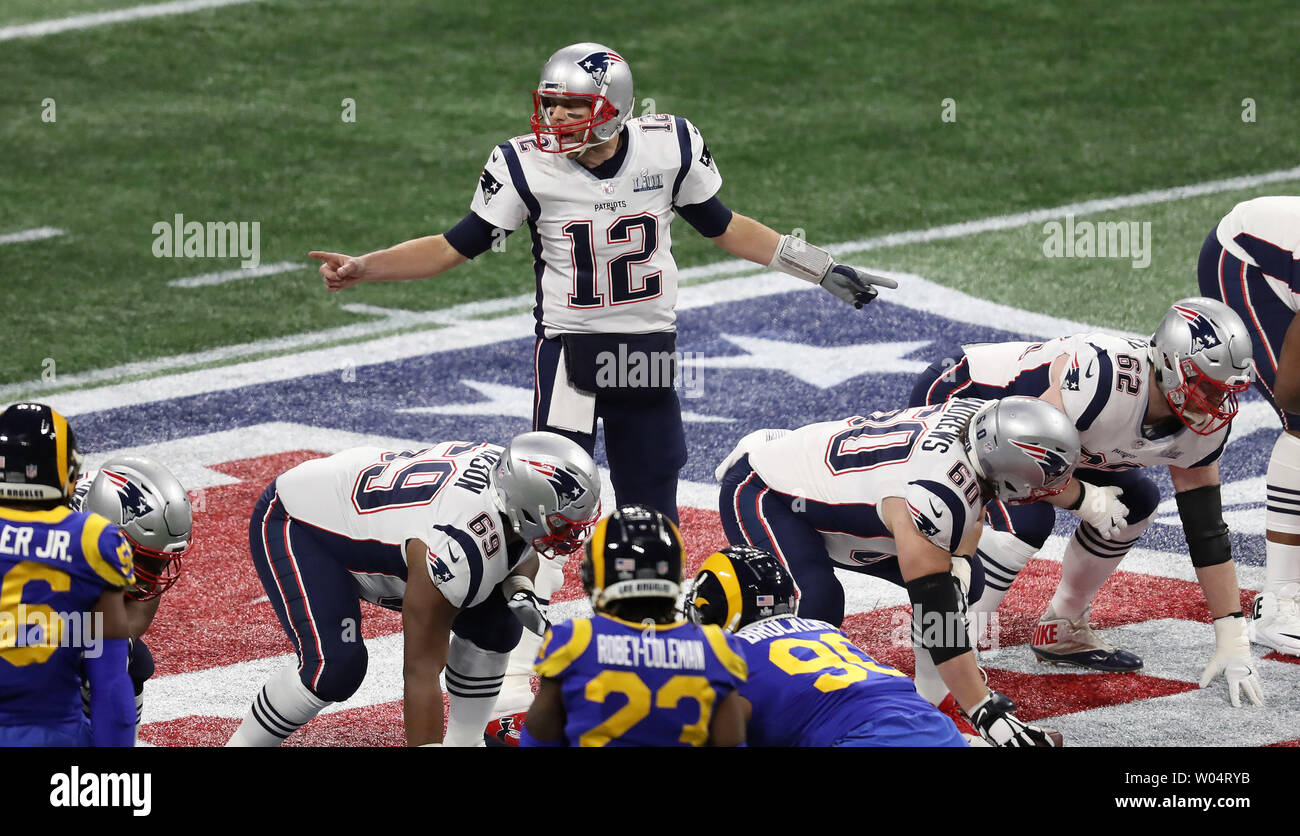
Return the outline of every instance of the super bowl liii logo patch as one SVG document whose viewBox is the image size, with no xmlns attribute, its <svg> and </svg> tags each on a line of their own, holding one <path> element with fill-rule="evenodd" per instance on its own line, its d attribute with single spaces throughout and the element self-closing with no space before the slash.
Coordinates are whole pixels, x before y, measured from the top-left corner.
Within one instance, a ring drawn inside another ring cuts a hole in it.
<svg viewBox="0 0 1300 836">
<path fill-rule="evenodd" d="M 633 178 L 633 192 L 642 192 L 660 189 L 663 187 L 663 177 L 662 173 L 651 174 L 644 172 L 638 176 Z"/>
</svg>

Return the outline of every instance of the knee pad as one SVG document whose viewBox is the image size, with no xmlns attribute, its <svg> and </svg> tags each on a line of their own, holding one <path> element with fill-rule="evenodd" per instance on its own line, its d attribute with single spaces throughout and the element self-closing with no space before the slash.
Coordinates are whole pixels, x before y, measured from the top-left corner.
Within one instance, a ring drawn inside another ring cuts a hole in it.
<svg viewBox="0 0 1300 836">
<path fill-rule="evenodd" d="M 342 650 L 330 654 L 324 663 L 323 668 L 317 676 L 313 666 L 304 664 L 298 676 L 305 686 L 320 699 L 330 702 L 341 702 L 347 700 L 357 691 L 364 680 L 368 667 L 368 653 L 359 636 L 356 641 L 346 644 Z"/>
<path fill-rule="evenodd" d="M 1273 447 L 1266 474 L 1267 501 L 1266 506 L 1266 529 L 1282 533 L 1300 534 L 1300 438 L 1285 432 L 1279 436 Z"/>
</svg>

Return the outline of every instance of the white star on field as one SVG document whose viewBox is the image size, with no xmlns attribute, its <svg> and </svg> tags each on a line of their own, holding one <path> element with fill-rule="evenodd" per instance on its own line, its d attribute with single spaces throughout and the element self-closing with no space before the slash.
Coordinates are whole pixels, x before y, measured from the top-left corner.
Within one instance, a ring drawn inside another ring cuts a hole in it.
<svg viewBox="0 0 1300 836">
<path fill-rule="evenodd" d="M 929 340 L 888 342 L 871 342 L 826 347 L 754 337 L 722 335 L 727 341 L 749 353 L 739 356 L 694 358 L 694 365 L 704 368 L 750 368 L 785 372 L 821 389 L 831 388 L 862 374 L 915 374 L 925 370 L 929 365 L 928 361 L 904 359 L 906 355 L 930 344 Z"/>
<path fill-rule="evenodd" d="M 484 401 L 398 409 L 397 413 L 408 414 L 481 415 L 513 417 L 532 421 L 534 390 L 527 388 L 509 386 L 466 379 L 459 382 L 489 399 Z M 682 419 L 688 423 L 730 423 L 736 419 L 724 417 L 705 415 L 683 410 Z"/>
</svg>

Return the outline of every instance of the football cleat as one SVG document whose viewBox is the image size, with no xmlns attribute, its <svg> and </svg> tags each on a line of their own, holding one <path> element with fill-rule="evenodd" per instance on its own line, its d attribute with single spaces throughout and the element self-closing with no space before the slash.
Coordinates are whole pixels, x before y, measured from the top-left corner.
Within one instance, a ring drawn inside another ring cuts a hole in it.
<svg viewBox="0 0 1300 836">
<path fill-rule="evenodd" d="M 526 711 L 514 714 L 503 716 L 489 722 L 484 732 L 484 741 L 486 746 L 495 748 L 506 747 L 520 747 L 520 736 L 526 717 Z"/>
<path fill-rule="evenodd" d="M 1090 607 L 1077 619 L 1060 618 L 1049 608 L 1035 628 L 1031 647 L 1038 661 L 1056 664 L 1066 664 L 1104 672 L 1130 672 L 1140 670 L 1143 666 L 1143 660 L 1133 652 L 1117 648 L 1100 637 L 1092 629 L 1089 623 Z"/>
<path fill-rule="evenodd" d="M 1257 595 L 1252 606 L 1252 616 L 1248 628 L 1248 634 L 1251 642 L 1269 647 L 1285 655 L 1300 656 L 1300 584 L 1291 583 L 1281 586 L 1276 592 L 1262 592 Z"/>
</svg>

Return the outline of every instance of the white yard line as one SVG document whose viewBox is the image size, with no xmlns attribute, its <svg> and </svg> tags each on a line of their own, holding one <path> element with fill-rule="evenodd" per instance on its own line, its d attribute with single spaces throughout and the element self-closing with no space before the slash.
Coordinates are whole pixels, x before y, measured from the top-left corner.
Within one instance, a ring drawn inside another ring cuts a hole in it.
<svg viewBox="0 0 1300 836">
<path fill-rule="evenodd" d="M 39 37 L 63 32 L 93 28 L 118 23 L 194 12 L 214 8 L 250 3 L 259 0 L 179 0 L 181 1 L 151 4 L 110 11 L 77 15 L 17 25 L 0 27 L 0 41 Z"/>
<path fill-rule="evenodd" d="M 60 236 L 65 234 L 64 230 L 50 227 L 41 227 L 10 234 L 0 235 L 0 245 L 41 240 Z"/>
<path fill-rule="evenodd" d="M 183 288 L 192 288 L 216 285 L 247 278 L 259 277 L 303 270 L 312 269 L 311 265 L 298 262 L 281 262 L 250 268 L 241 268 L 193 276 L 169 281 L 167 286 Z"/>
<path fill-rule="evenodd" d="M 375 337 L 415 325 L 449 325 L 481 330 L 466 318 L 532 306 L 534 293 L 473 302 L 429 312 L 391 310 L 348 304 L 343 309 L 358 313 L 381 314 L 381 319 L 291 336 L 261 340 L 153 360 L 130 363 L 81 374 L 61 375 L 50 384 L 38 379 L 0 386 L 0 402 L 35 396 L 57 403 L 63 395 L 42 395 L 44 389 L 88 389 L 110 381 L 228 361 L 248 355 L 298 351 L 326 343 Z M 1300 178 L 1300 167 L 1096 200 L 827 245 L 831 252 L 842 255 L 900 245 L 960 237 L 1013 228 L 1050 219 L 1172 201 Z M 889 273 L 905 282 L 899 290 L 885 293 L 884 300 L 975 324 L 1016 322 L 1020 330 L 1045 336 L 1088 330 L 1091 326 L 1018 310 L 979 299 L 909 274 Z M 383 350 L 392 341 L 379 339 L 338 348 L 347 358 L 333 361 L 320 350 L 296 357 L 302 375 L 356 364 L 357 355 L 369 363 L 401 358 L 374 354 L 372 348 Z M 180 373 L 173 378 L 187 378 L 198 387 L 195 393 L 284 378 L 277 376 L 258 381 L 256 362 L 229 368 Z M 743 292 L 725 291 L 724 296 L 733 299 L 811 288 L 788 277 L 768 273 L 761 282 L 746 278 Z M 747 261 L 735 259 L 681 270 L 680 280 L 757 273 L 765 269 Z M 147 390 L 149 381 L 96 388 L 113 407 L 141 403 L 172 395 L 123 396 L 122 387 Z M 498 339 L 517 338 L 531 332 L 532 319 L 512 318 L 492 320 Z M 678 301 L 681 309 L 722 300 L 715 292 L 704 292 L 708 286 L 682 288 Z M 443 338 L 417 334 L 403 335 L 402 344 L 413 347 L 444 342 Z M 402 351 L 401 357 L 440 350 L 433 346 L 412 352 Z M 92 398 L 81 411 L 94 411 Z"/>
</svg>

